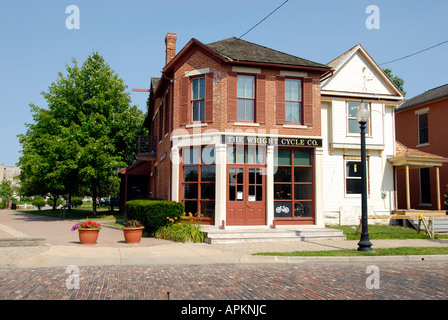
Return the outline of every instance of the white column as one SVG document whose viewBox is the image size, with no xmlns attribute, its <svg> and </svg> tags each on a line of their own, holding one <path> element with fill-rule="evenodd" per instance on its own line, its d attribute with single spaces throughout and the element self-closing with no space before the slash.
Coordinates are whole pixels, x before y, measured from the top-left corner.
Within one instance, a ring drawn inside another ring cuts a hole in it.
<svg viewBox="0 0 448 320">
<path fill-rule="evenodd" d="M 274 223 L 274 146 L 267 146 L 266 163 L 266 222 L 267 226 L 272 227 Z"/>
<path fill-rule="evenodd" d="M 315 197 L 314 201 L 315 215 L 315 225 L 323 227 L 325 226 L 324 215 L 324 193 L 323 182 L 324 184 L 323 175 L 323 148 L 315 148 L 314 166 L 315 178 Z"/>
<path fill-rule="evenodd" d="M 171 150 L 172 173 L 171 176 L 171 197 L 172 201 L 179 201 L 179 182 L 180 184 L 179 175 L 179 167 L 180 163 L 179 152 L 179 148 L 175 146 L 173 146 Z"/>
<path fill-rule="evenodd" d="M 226 224 L 226 207 L 227 185 L 227 171 L 226 164 L 227 160 L 226 155 L 226 145 L 219 143 L 215 145 L 216 172 L 215 181 L 215 226 L 221 226 L 223 220 Z"/>
</svg>

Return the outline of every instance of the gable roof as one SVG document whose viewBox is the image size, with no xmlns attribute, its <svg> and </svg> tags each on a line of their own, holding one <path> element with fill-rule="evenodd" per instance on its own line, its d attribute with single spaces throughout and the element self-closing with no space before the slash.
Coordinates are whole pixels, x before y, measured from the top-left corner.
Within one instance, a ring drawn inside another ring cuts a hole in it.
<svg viewBox="0 0 448 320">
<path fill-rule="evenodd" d="M 317 68 L 330 69 L 327 65 L 315 62 L 295 56 L 269 48 L 253 43 L 234 37 L 207 44 L 206 46 L 222 56 L 225 59 L 233 61 L 278 64 L 285 65 L 300 66 Z"/>
<path fill-rule="evenodd" d="M 360 43 L 356 45 L 327 64 L 329 66 L 334 70 L 333 76 L 329 78 L 322 82 L 322 93 L 325 94 L 325 87 L 333 80 L 337 77 L 338 73 L 342 72 L 345 66 L 357 55 L 366 63 L 366 66 L 375 72 L 377 76 L 377 80 L 383 83 L 383 88 L 387 88 L 388 94 L 382 94 L 383 97 L 389 99 L 400 100 L 404 98 L 404 94 L 385 72 L 376 62 L 365 49 Z M 352 95 L 361 94 L 372 94 L 376 97 L 379 95 L 367 92 L 360 92 L 352 92 Z M 332 90 L 326 89 L 331 91 L 326 94 L 331 94 L 336 92 L 331 92 Z"/>
<path fill-rule="evenodd" d="M 442 99 L 448 99 L 448 84 L 443 85 L 427 91 L 408 100 L 403 103 L 397 108 L 397 112 L 401 111 L 426 104 L 435 101 Z"/>
<path fill-rule="evenodd" d="M 166 65 L 162 71 L 163 74 L 168 74 L 176 64 L 193 52 L 191 49 L 195 47 L 205 53 L 213 59 L 226 63 L 244 65 L 261 65 L 296 68 L 312 70 L 320 72 L 324 74 L 330 72 L 331 68 L 326 65 L 301 58 L 272 49 L 253 43 L 233 37 L 219 41 L 207 44 L 207 45 L 194 38 L 190 40 L 170 62 Z"/>
<path fill-rule="evenodd" d="M 448 158 L 441 157 L 441 156 L 421 151 L 422 150 L 412 149 L 407 147 L 400 142 L 396 141 L 396 154 L 394 157 L 388 158 L 388 161 L 392 163 L 393 166 L 398 167 L 402 167 L 407 165 L 411 168 L 420 168 L 437 166 L 441 166 L 445 163 L 448 162 Z"/>
</svg>

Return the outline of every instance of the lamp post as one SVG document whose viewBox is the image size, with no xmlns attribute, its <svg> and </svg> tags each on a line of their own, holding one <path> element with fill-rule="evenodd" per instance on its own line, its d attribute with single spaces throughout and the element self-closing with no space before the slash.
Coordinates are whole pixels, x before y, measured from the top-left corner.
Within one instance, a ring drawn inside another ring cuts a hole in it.
<svg viewBox="0 0 448 320">
<path fill-rule="evenodd" d="M 373 250 L 371 248 L 372 244 L 369 239 L 368 229 L 367 212 L 367 177 L 366 146 L 365 138 L 366 130 L 366 125 L 369 118 L 369 111 L 366 107 L 364 103 L 362 102 L 356 114 L 356 119 L 360 125 L 361 137 L 361 175 L 362 187 L 361 191 L 362 195 L 362 217 L 361 215 L 362 230 L 360 240 L 358 243 L 358 247 L 357 251 L 361 251 L 368 252 Z"/>
</svg>

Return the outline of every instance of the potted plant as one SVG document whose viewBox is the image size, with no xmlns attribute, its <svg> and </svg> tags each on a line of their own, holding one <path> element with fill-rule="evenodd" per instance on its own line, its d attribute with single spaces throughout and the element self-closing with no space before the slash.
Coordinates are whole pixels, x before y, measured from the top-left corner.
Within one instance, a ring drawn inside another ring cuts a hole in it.
<svg viewBox="0 0 448 320">
<path fill-rule="evenodd" d="M 124 236 L 126 243 L 140 243 L 144 226 L 142 226 L 140 222 L 136 220 L 127 220 L 129 221 L 123 223 L 124 227 L 122 228 L 124 235 Z"/>
<path fill-rule="evenodd" d="M 78 223 L 73 226 L 71 230 L 73 231 L 78 230 L 79 237 L 81 245 L 82 244 L 96 244 L 99 232 L 101 228 L 101 224 L 91 221 L 88 221 L 84 222 Z"/>
</svg>

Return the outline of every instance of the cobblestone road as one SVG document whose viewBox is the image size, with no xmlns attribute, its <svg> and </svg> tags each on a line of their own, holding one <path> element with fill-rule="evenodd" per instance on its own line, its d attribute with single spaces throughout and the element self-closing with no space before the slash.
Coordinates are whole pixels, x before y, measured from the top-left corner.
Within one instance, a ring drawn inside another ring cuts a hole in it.
<svg viewBox="0 0 448 320">
<path fill-rule="evenodd" d="M 448 296 L 448 263 L 423 263 L 377 264 L 379 273 L 366 273 L 367 264 L 264 264 L 260 265 L 228 264 L 197 265 L 123 266 L 88 266 L 79 267 L 79 288 L 68 289 L 66 280 L 69 279 L 68 286 L 74 287 L 74 273 L 66 273 L 66 267 L 0 269 L 0 300 L 73 300 L 139 300 L 144 299 L 167 300 L 169 291 L 169 298 L 173 300 L 315 300 L 413 300 L 446 300 Z M 378 284 L 379 288 L 367 289 L 366 282 L 374 285 Z M 378 282 L 374 282 L 373 275 L 379 275 Z"/>
</svg>

